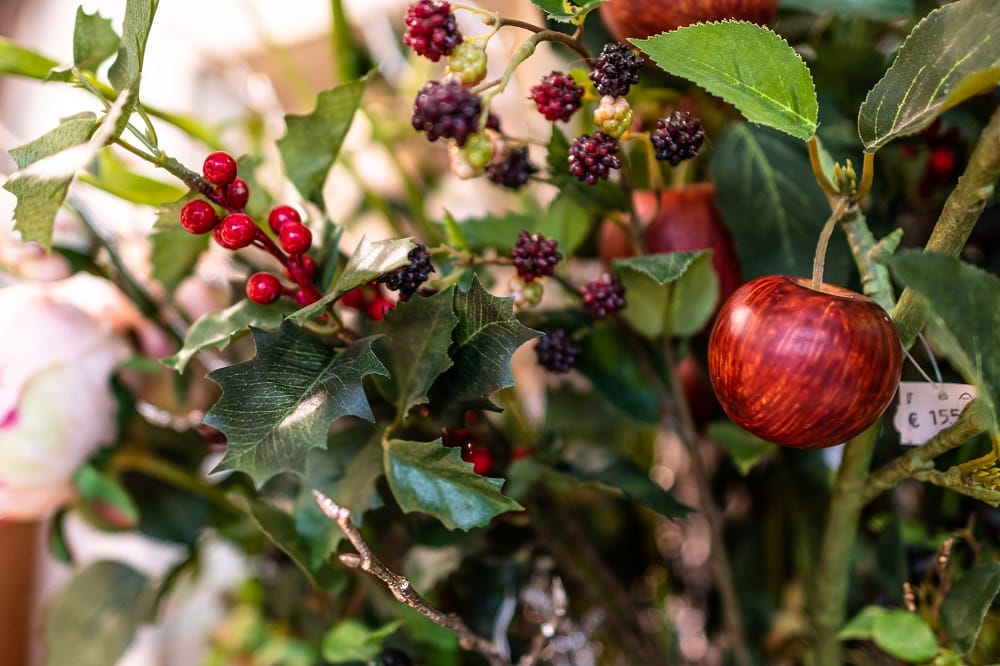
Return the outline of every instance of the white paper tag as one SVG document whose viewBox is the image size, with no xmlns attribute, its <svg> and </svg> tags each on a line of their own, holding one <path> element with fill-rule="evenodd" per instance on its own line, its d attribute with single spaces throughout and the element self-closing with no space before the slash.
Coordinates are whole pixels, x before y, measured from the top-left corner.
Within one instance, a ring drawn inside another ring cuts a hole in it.
<svg viewBox="0 0 1000 666">
<path fill-rule="evenodd" d="M 956 422 L 961 412 L 970 401 L 977 396 L 976 387 L 966 384 L 952 383 L 934 384 L 927 382 L 904 382 L 899 383 L 899 405 L 893 421 L 895 427 L 900 434 L 902 444 L 913 445 L 922 445 L 940 431 Z"/>
</svg>

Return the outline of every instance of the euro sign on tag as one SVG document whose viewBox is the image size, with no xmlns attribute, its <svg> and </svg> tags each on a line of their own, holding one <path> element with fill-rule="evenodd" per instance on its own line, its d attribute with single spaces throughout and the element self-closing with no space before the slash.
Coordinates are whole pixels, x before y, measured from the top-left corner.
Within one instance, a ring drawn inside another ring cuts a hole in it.
<svg viewBox="0 0 1000 666">
<path fill-rule="evenodd" d="M 967 384 L 951 383 L 905 382 L 899 384 L 899 404 L 893 422 L 895 427 L 900 434 L 901 443 L 907 445 L 921 445 L 945 428 L 955 423 L 962 411 L 971 400 L 977 396 L 976 387 Z"/>
</svg>

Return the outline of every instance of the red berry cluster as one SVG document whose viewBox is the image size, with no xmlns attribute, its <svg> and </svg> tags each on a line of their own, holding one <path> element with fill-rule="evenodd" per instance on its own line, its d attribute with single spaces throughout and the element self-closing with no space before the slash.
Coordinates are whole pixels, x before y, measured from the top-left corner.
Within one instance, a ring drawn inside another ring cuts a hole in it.
<svg viewBox="0 0 1000 666">
<path fill-rule="evenodd" d="M 619 148 L 618 141 L 602 132 L 598 131 L 591 135 L 585 134 L 575 139 L 570 145 L 568 161 L 570 173 L 578 179 L 592 185 L 601 179 L 608 179 L 611 169 L 618 169 L 622 165 L 618 156 Z"/>
<path fill-rule="evenodd" d="M 393 300 L 389 299 L 378 284 L 373 282 L 353 289 L 345 293 L 338 299 L 338 303 L 346 307 L 363 312 L 371 319 L 375 321 L 381 321 L 388 312 L 395 307 Z"/>
<path fill-rule="evenodd" d="M 180 215 L 181 225 L 188 231 L 195 234 L 212 233 L 212 237 L 220 246 L 234 251 L 253 245 L 265 250 L 281 262 L 286 277 L 295 283 L 296 287 L 285 287 L 276 275 L 264 272 L 253 274 L 246 283 L 246 295 L 253 303 L 270 304 L 283 295 L 292 296 L 301 306 L 319 300 L 320 295 L 312 283 L 316 270 L 315 262 L 307 253 L 312 243 L 311 231 L 303 223 L 298 211 L 288 205 L 279 205 L 271 210 L 268 219 L 269 227 L 278 235 L 279 245 L 275 243 L 244 210 L 249 197 L 248 183 L 237 176 L 238 167 L 235 159 L 228 152 L 212 152 L 204 161 L 202 173 L 208 185 L 201 190 L 211 202 L 225 210 L 226 214 L 220 218 L 213 205 L 201 199 L 192 200 L 183 206 Z"/>
<path fill-rule="evenodd" d="M 554 71 L 540 79 L 542 80 L 530 89 L 531 97 L 540 113 L 551 122 L 558 121 L 568 121 L 571 117 L 582 105 L 582 100 L 585 90 L 567 74 L 558 71 Z"/>
<path fill-rule="evenodd" d="M 617 275 L 611 274 L 604 274 L 598 278 L 586 284 L 579 289 L 582 297 L 584 306 L 588 308 L 596 319 L 602 319 L 623 309 L 626 304 L 624 297 L 625 289 Z"/>
<path fill-rule="evenodd" d="M 557 250 L 558 241 L 548 239 L 537 233 L 531 234 L 526 231 L 521 231 L 511 253 L 512 260 L 519 277 L 526 282 L 530 282 L 538 278 L 552 275 L 562 256 Z"/>
<path fill-rule="evenodd" d="M 448 2 L 431 0 L 419 0 L 408 7 L 404 21 L 407 28 L 403 38 L 404 43 L 414 49 L 416 53 L 435 62 L 443 56 L 449 55 L 462 41 L 462 36 Z"/>
<path fill-rule="evenodd" d="M 672 166 L 676 166 L 681 162 L 696 155 L 704 140 L 705 134 L 699 118 L 693 116 L 688 112 L 673 111 L 669 117 L 658 120 L 656 129 L 651 132 L 650 139 L 653 146 L 656 159 L 669 162 Z"/>
</svg>

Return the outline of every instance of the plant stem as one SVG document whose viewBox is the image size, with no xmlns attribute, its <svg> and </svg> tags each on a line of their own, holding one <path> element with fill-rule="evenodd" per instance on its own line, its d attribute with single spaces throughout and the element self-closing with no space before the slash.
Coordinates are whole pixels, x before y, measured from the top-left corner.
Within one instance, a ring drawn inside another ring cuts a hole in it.
<svg viewBox="0 0 1000 666">
<path fill-rule="evenodd" d="M 122 450 L 114 455 L 111 461 L 112 470 L 136 472 L 158 480 L 203 498 L 218 507 L 230 513 L 242 515 L 246 512 L 230 500 L 223 491 L 192 473 L 144 451 Z"/>
<path fill-rule="evenodd" d="M 887 311 L 891 311 L 895 303 L 893 288 L 887 267 L 875 260 L 879 250 L 879 246 L 869 228 L 865 218 L 858 206 L 852 205 L 843 220 L 843 225 L 854 260 L 859 270 L 863 292 Z"/>
<path fill-rule="evenodd" d="M 588 63 L 593 60 L 593 55 L 589 50 L 579 39 L 556 31 L 546 29 L 541 27 L 521 20 L 506 18 L 500 18 L 500 26 L 506 26 L 522 28 L 538 34 L 545 34 L 544 40 L 564 44 L 579 54 Z"/>
<path fill-rule="evenodd" d="M 818 141 L 815 134 L 807 143 L 811 168 L 818 183 L 825 193 L 830 197 L 835 197 L 840 194 L 828 178 L 822 168 L 819 153 L 819 148 Z"/>
<path fill-rule="evenodd" d="M 833 231 L 839 221 L 848 209 L 849 204 L 845 198 L 837 197 L 830 216 L 822 228 L 817 244 L 814 257 L 811 285 L 812 289 L 820 292 L 823 282 L 823 275 L 828 244 Z"/>
</svg>

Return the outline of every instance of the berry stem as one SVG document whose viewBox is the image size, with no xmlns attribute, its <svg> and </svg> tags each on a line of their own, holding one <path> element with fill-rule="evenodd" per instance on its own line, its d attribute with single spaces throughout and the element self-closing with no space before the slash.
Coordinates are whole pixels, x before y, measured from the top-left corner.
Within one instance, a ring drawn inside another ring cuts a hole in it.
<svg viewBox="0 0 1000 666">
<path fill-rule="evenodd" d="M 829 241 L 835 227 L 847 211 L 850 204 L 846 198 L 838 197 L 831 214 L 822 229 L 818 240 L 814 257 L 811 287 L 815 290 L 820 291 L 822 287 L 826 255 Z"/>
<path fill-rule="evenodd" d="M 536 35 L 544 35 L 543 39 L 546 41 L 552 41 L 566 45 L 580 55 L 588 63 L 593 60 L 593 56 L 589 49 L 576 37 L 541 27 L 534 24 L 516 19 L 506 18 L 499 18 L 499 25 L 502 27 L 507 26 L 520 28 L 536 33 Z"/>
<path fill-rule="evenodd" d="M 825 193 L 831 197 L 837 197 L 840 193 L 828 178 L 822 167 L 819 152 L 819 145 L 815 134 L 807 143 L 811 168 L 818 183 Z"/>
</svg>

